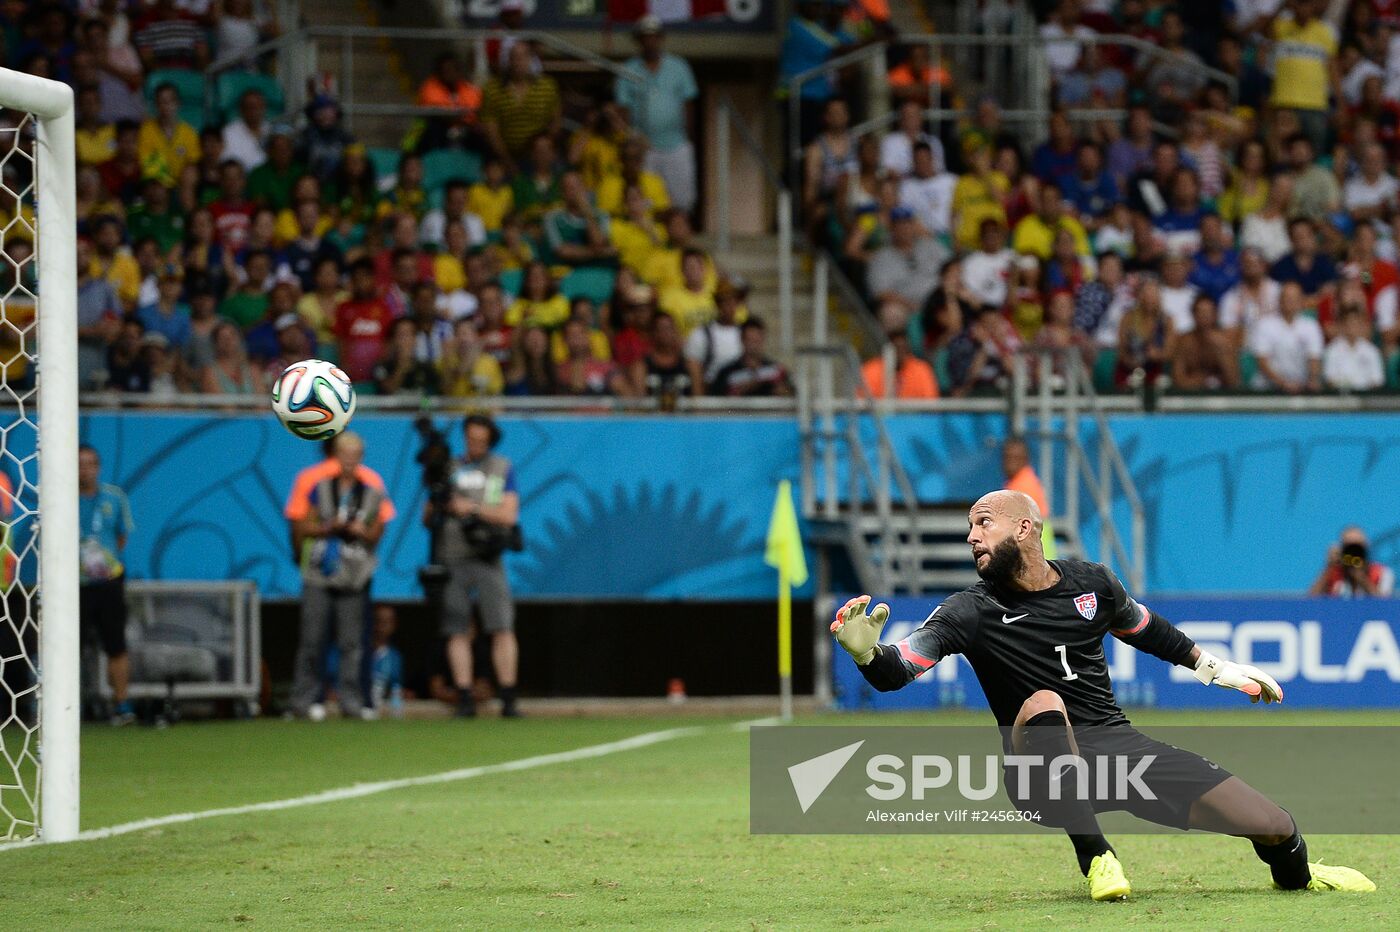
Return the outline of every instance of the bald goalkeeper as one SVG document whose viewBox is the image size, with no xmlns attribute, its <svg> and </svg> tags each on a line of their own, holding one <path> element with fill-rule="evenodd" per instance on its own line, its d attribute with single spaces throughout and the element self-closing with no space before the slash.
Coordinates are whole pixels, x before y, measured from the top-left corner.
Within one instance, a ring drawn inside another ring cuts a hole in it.
<svg viewBox="0 0 1400 932">
<path fill-rule="evenodd" d="M 1031 769 L 1028 787 L 1004 780 L 1016 806 L 1067 832 L 1094 900 L 1119 900 L 1131 893 L 1124 869 L 1097 825 L 1096 812 L 1122 809 L 1149 821 L 1181 829 L 1200 829 L 1249 839 L 1279 888 L 1370 892 L 1375 885 L 1355 869 L 1308 862 L 1306 846 L 1289 814 L 1237 777 L 1198 755 L 1153 740 L 1130 726 L 1113 693 L 1102 642 L 1106 633 L 1167 662 L 1189 668 L 1201 683 L 1242 691 L 1253 702 L 1282 702 L 1283 691 L 1275 680 L 1256 667 L 1220 659 L 1203 650 L 1168 621 L 1134 600 L 1107 566 L 1076 560 L 1046 560 L 1042 547 L 1042 518 L 1034 501 L 1022 492 L 1003 490 L 985 495 L 970 508 L 968 541 L 981 582 L 940 603 L 918 629 L 894 646 L 877 643 L 890 609 L 882 603 L 867 614 L 870 596 L 850 600 L 839 612 L 831 630 L 870 684 L 880 691 L 898 690 L 950 654 L 962 654 L 970 665 L 1003 732 L 1005 751 L 1051 761 L 1062 755 L 1103 755 L 1126 772 L 1142 773 L 1153 798 L 1062 800 L 1048 768 Z"/>
</svg>

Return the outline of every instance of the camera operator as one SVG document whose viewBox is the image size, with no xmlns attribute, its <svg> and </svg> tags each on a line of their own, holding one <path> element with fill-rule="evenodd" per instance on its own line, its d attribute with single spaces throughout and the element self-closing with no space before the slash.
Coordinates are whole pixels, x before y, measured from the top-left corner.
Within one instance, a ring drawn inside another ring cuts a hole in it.
<svg viewBox="0 0 1400 932">
<path fill-rule="evenodd" d="M 516 694 L 518 647 L 514 631 L 514 607 L 502 560 L 505 551 L 522 549 L 518 524 L 519 500 L 511 461 L 493 452 L 502 435 L 492 418 L 475 413 L 464 420 L 466 456 L 451 466 L 441 506 L 430 501 L 423 520 L 430 529 L 442 518 L 437 534 L 436 559 L 447 571 L 442 604 L 442 630 L 447 639 L 447 657 L 458 696 L 457 716 L 470 717 L 477 713 L 472 690 L 473 663 L 470 632 L 473 604 L 479 608 L 482 627 L 491 638 L 491 653 L 504 717 L 518 717 Z M 438 506 L 446 510 L 444 515 L 435 514 Z"/>
<path fill-rule="evenodd" d="M 1371 561 L 1369 557 L 1369 544 L 1366 534 L 1359 527 L 1350 526 L 1342 530 L 1340 541 L 1330 546 L 1327 563 L 1309 590 L 1310 595 L 1341 597 L 1390 597 L 1394 588 L 1394 574 L 1390 567 Z"/>
</svg>

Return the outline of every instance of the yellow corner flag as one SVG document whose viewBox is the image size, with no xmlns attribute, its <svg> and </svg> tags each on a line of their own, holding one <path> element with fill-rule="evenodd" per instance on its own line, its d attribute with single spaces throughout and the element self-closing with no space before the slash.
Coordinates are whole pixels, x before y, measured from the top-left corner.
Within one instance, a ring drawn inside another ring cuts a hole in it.
<svg viewBox="0 0 1400 932">
<path fill-rule="evenodd" d="M 792 668 L 791 623 L 791 589 L 793 585 L 802 585 L 808 580 L 808 572 L 789 481 L 783 479 L 779 484 L 766 538 L 765 562 L 778 570 L 779 583 L 778 592 L 778 670 L 780 679 L 781 717 L 783 721 L 791 720 L 791 672 Z"/>
</svg>

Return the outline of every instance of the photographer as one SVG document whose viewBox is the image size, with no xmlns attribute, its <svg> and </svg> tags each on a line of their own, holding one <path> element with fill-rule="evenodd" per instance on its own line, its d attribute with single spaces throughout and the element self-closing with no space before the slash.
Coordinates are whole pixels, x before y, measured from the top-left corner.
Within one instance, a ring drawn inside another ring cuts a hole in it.
<svg viewBox="0 0 1400 932">
<path fill-rule="evenodd" d="M 464 420 L 466 457 L 450 467 L 444 493 L 425 509 L 424 524 L 436 529 L 436 559 L 447 571 L 442 607 L 442 630 L 447 639 L 447 657 L 458 696 L 457 716 L 470 718 L 477 713 L 472 690 L 473 663 L 470 632 L 473 604 L 479 607 L 482 627 L 491 637 L 491 652 L 504 717 L 518 717 L 516 694 L 518 647 L 514 631 L 514 607 L 502 560 L 505 551 L 522 549 L 518 527 L 519 499 L 511 462 L 493 451 L 502 435 L 492 418 L 474 413 Z"/>
<path fill-rule="evenodd" d="M 1359 527 L 1349 526 L 1342 531 L 1339 543 L 1330 546 L 1327 563 L 1309 590 L 1309 595 L 1340 597 L 1390 597 L 1394 587 L 1394 573 L 1389 567 L 1369 560 L 1369 543 L 1365 533 Z"/>
</svg>

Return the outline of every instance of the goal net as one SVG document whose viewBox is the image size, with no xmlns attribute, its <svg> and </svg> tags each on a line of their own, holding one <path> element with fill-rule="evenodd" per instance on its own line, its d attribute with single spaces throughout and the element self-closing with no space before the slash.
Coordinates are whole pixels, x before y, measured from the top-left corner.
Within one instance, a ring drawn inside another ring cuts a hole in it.
<svg viewBox="0 0 1400 932">
<path fill-rule="evenodd" d="M 0 842 L 70 839 L 76 835 L 78 820 L 78 645 L 77 512 L 77 327 L 72 96 L 67 86 L 0 68 Z"/>
</svg>

